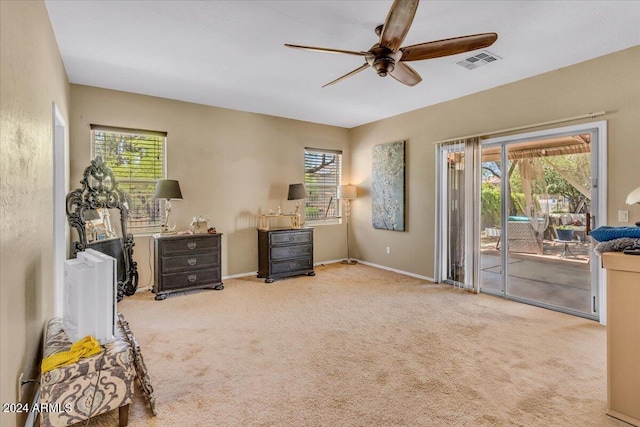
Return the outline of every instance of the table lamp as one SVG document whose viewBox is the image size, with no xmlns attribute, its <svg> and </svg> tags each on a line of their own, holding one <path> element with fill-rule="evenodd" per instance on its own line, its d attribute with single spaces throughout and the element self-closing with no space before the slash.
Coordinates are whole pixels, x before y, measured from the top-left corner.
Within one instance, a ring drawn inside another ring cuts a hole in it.
<svg viewBox="0 0 640 427">
<path fill-rule="evenodd" d="M 296 200 L 296 209 L 295 213 L 296 217 L 296 221 L 293 222 L 292 228 L 301 228 L 301 224 L 300 217 L 301 219 L 300 208 L 300 200 L 306 199 L 307 195 L 306 189 L 303 183 L 299 183 L 295 184 L 290 184 L 288 191 L 288 196 L 287 200 Z"/>
<path fill-rule="evenodd" d="M 628 205 L 639 204 L 640 204 L 640 187 L 638 187 L 630 193 L 627 197 L 626 202 Z M 640 221 L 635 223 L 636 226 L 640 226 Z"/>
<path fill-rule="evenodd" d="M 170 200 L 175 199 L 182 199 L 182 195 L 178 180 L 158 180 L 154 195 L 154 199 L 165 199 L 165 213 L 163 222 L 161 226 L 161 234 L 172 234 L 175 227 L 171 228 L 169 226 L 169 218 L 171 211 L 171 205 Z"/>
<path fill-rule="evenodd" d="M 343 265 L 344 264 L 352 265 L 357 263 L 357 261 L 350 258 L 349 237 L 349 228 L 350 206 L 350 200 L 357 198 L 357 190 L 356 186 L 352 185 L 339 185 L 337 193 L 337 198 L 345 200 L 346 231 L 347 229 L 347 259 L 342 261 Z"/>
</svg>

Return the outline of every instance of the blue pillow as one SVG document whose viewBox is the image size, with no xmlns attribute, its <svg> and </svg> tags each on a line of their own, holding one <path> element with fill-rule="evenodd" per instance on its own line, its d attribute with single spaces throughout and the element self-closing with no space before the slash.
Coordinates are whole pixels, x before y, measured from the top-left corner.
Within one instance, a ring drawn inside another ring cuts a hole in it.
<svg viewBox="0 0 640 427">
<path fill-rule="evenodd" d="M 595 229 L 590 232 L 590 236 L 595 240 L 599 242 L 604 242 L 612 240 L 619 238 L 627 237 L 632 238 L 640 238 L 640 227 L 634 227 L 632 226 L 622 227 L 602 226 Z"/>
</svg>

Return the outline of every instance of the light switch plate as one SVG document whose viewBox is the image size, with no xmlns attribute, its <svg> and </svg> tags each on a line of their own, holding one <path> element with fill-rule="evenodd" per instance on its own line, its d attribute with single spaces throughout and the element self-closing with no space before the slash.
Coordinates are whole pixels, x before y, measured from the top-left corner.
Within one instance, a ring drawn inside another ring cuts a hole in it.
<svg viewBox="0 0 640 427">
<path fill-rule="evenodd" d="M 618 222 L 623 223 L 628 223 L 629 221 L 629 211 L 627 210 L 619 210 L 618 213 Z"/>
</svg>

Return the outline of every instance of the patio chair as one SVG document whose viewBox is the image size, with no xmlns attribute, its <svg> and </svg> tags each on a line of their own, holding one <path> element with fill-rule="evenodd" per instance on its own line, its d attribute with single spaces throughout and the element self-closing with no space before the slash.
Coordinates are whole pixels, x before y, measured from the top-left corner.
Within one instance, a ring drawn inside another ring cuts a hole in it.
<svg viewBox="0 0 640 427">
<path fill-rule="evenodd" d="M 508 219 L 508 251 L 513 252 L 539 254 L 543 254 L 543 232 L 536 232 L 533 227 L 528 217 L 518 217 L 510 216 Z M 541 218 L 539 221 L 543 221 Z"/>
</svg>

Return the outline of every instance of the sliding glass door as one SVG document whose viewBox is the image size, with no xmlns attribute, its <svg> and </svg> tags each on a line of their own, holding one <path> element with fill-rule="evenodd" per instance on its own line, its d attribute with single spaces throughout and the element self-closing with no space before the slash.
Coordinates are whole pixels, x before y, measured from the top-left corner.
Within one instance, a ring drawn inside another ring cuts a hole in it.
<svg viewBox="0 0 640 427">
<path fill-rule="evenodd" d="M 588 234 L 591 224 L 593 200 L 598 197 L 594 177 L 597 172 L 597 150 L 593 150 L 597 137 L 595 132 L 548 135 L 540 138 L 515 138 L 493 143 L 489 142 L 482 145 L 482 180 L 481 207 L 484 221 L 489 224 L 496 219 L 496 195 L 499 190 L 500 235 L 494 249 L 488 244 L 491 229 L 485 229 L 480 253 L 481 265 L 480 277 L 482 291 L 584 317 L 598 318 L 598 283 L 592 270 L 597 268 L 597 263 L 591 263 L 592 247 Z"/>
<path fill-rule="evenodd" d="M 601 122 L 478 142 L 468 140 L 438 147 L 439 169 L 439 211 L 437 278 L 444 282 L 567 313 L 594 319 L 602 319 L 604 306 L 603 293 L 599 285 L 603 273 L 597 260 L 593 260 L 593 247 L 588 231 L 604 222 L 604 195 L 598 183 L 605 163 L 603 147 L 606 123 Z"/>
</svg>

